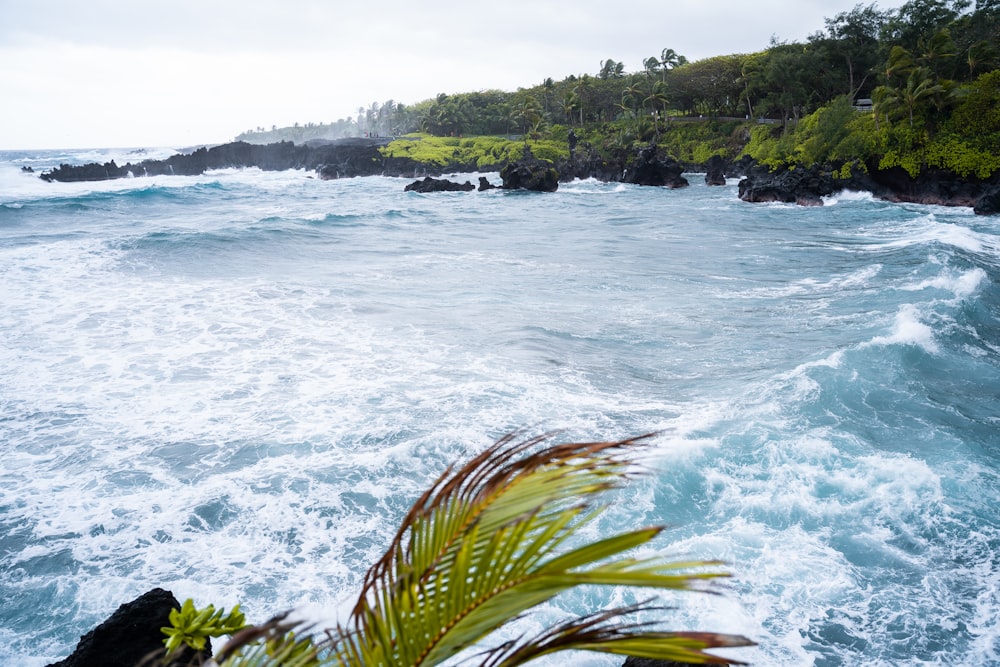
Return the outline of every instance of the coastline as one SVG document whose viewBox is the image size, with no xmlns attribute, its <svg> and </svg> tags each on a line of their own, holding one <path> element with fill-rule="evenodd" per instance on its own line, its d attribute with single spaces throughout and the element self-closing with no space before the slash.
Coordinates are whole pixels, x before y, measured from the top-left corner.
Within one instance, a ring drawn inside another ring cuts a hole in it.
<svg viewBox="0 0 1000 667">
<path fill-rule="evenodd" d="M 747 157 L 734 161 L 716 157 L 703 164 L 684 164 L 682 169 L 672 167 L 680 164 L 667 157 L 654 144 L 631 152 L 620 151 L 608 158 L 593 150 L 577 152 L 553 165 L 560 181 L 591 178 L 606 182 L 631 182 L 646 185 L 684 186 L 674 179 L 682 171 L 705 172 L 713 183 L 724 182 L 725 178 L 740 177 L 739 198 L 750 203 L 782 202 L 821 207 L 823 198 L 845 190 L 870 192 L 874 197 L 888 201 L 973 208 L 978 215 L 1000 214 L 1000 172 L 987 179 L 965 177 L 940 169 L 926 169 L 913 177 L 900 167 L 880 169 L 874 160 L 860 168 L 848 165 L 784 166 L 773 170 Z M 199 175 L 211 169 L 256 167 L 266 171 L 301 169 L 315 171 L 322 180 L 377 175 L 416 178 L 482 171 L 479 161 L 454 161 L 443 164 L 406 157 L 386 156 L 382 149 L 392 141 L 388 138 L 357 138 L 294 144 L 288 141 L 262 145 L 237 141 L 173 155 L 165 159 L 150 159 L 118 165 L 115 161 L 77 165 L 64 164 L 38 175 L 41 180 L 66 182 L 95 181 L 158 175 Z M 636 175 L 636 164 L 653 160 L 674 163 L 666 168 L 673 174 L 648 180 Z M 503 160 L 492 166 L 500 171 L 511 163 Z"/>
</svg>

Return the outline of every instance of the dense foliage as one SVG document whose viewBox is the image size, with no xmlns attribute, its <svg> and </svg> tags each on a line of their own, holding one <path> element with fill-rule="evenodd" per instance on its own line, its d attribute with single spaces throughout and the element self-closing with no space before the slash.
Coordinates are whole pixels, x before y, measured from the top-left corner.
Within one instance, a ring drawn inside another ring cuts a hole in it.
<svg viewBox="0 0 1000 667">
<path fill-rule="evenodd" d="M 478 136 L 467 138 L 434 136 L 426 133 L 412 133 L 396 139 L 380 150 L 388 158 L 408 158 L 425 164 L 465 170 L 495 171 L 508 162 L 520 159 L 524 153 L 524 145 L 529 145 L 534 156 L 554 162 L 558 159 L 569 157 L 568 147 L 565 141 L 556 141 L 552 139 L 520 141 L 510 141 L 503 137 L 491 136 Z"/>
<path fill-rule="evenodd" d="M 656 140 L 682 161 L 700 163 L 714 154 L 736 158 L 748 143 L 747 153 L 772 165 L 827 160 L 901 166 L 911 173 L 930 166 L 983 177 L 997 171 L 1000 46 L 1000 0 L 911 0 L 893 11 L 862 4 L 825 20 L 825 26 L 803 42 L 773 42 L 757 53 L 721 55 L 692 62 L 668 47 L 644 60 L 640 70 L 628 72 L 622 62 L 606 58 L 595 74 L 574 75 L 510 92 L 495 90 L 446 94 L 408 106 L 389 101 L 358 109 L 358 117 L 331 124 L 248 132 L 238 137 L 249 141 L 306 140 L 327 129 L 326 136 L 398 136 L 413 132 L 456 138 L 485 135 L 560 141 L 571 127 L 585 143 L 603 151 Z M 492 145 L 489 155 L 507 151 Z M 434 162 L 451 159 L 435 152 Z M 682 121 L 706 125 L 696 129 Z"/>
</svg>

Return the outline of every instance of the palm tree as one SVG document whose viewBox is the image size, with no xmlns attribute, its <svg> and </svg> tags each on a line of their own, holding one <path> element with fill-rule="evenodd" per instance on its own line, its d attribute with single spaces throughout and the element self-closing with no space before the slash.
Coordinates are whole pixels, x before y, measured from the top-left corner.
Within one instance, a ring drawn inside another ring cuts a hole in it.
<svg viewBox="0 0 1000 667">
<path fill-rule="evenodd" d="M 887 85 L 876 88 L 873 93 L 877 113 L 885 113 L 887 120 L 890 112 L 894 110 L 905 109 L 908 115 L 910 128 L 914 126 L 915 111 L 926 98 L 933 98 L 946 92 L 946 88 L 937 81 L 929 69 L 921 67 L 911 69 L 904 85 L 897 87 Z"/>
<path fill-rule="evenodd" d="M 522 134 L 527 134 L 528 128 L 538 122 L 542 117 L 542 112 L 536 98 L 530 95 L 526 95 L 516 102 L 514 110 L 514 119 L 521 121 Z"/>
<path fill-rule="evenodd" d="M 551 96 L 555 90 L 555 82 L 550 76 L 543 81 L 541 86 L 543 93 L 543 98 L 544 110 L 547 115 L 549 112 L 549 103 Z"/>
<path fill-rule="evenodd" d="M 570 125 L 573 126 L 573 117 L 574 113 L 579 107 L 579 98 L 577 94 L 571 91 L 569 91 L 560 102 L 560 108 Z"/>
<path fill-rule="evenodd" d="M 661 67 L 660 61 L 655 55 L 643 60 L 644 72 L 647 78 L 653 78 L 659 71 Z"/>
<path fill-rule="evenodd" d="M 577 96 L 581 127 L 584 123 L 584 107 L 593 85 L 590 75 L 585 73 L 579 79 L 573 91 Z"/>
<path fill-rule="evenodd" d="M 643 101 L 643 105 L 647 106 L 651 109 L 653 118 L 656 140 L 659 141 L 659 124 L 660 110 L 662 109 L 665 116 L 669 100 L 666 85 L 662 82 L 655 82 L 650 93 Z"/>
<path fill-rule="evenodd" d="M 649 436 L 609 442 L 549 444 L 549 435 L 519 441 L 508 435 L 461 467 L 451 467 L 414 503 L 383 557 L 366 574 L 360 595 L 347 623 L 328 631 L 319 643 L 286 635 L 291 626 L 279 618 L 256 628 L 245 629 L 220 651 L 221 667 L 314 667 L 322 665 L 412 667 L 431 666 L 462 655 L 486 667 L 511 667 L 562 650 L 583 650 L 694 663 L 732 664 L 736 661 L 705 653 L 705 649 L 752 645 L 744 637 L 704 632 L 666 632 L 654 624 L 626 619 L 639 612 L 650 614 L 663 609 L 648 602 L 608 609 L 567 621 L 529 638 L 522 636 L 484 648 L 482 643 L 496 630 L 564 591 L 583 585 L 633 586 L 667 590 L 710 590 L 712 580 L 726 576 L 714 562 L 670 562 L 659 557 L 635 558 L 622 555 L 652 540 L 663 528 L 653 527 L 630 530 L 590 543 L 580 536 L 606 508 L 594 500 L 602 493 L 620 487 L 635 468 L 628 453 L 648 443 Z M 244 657 L 232 657 L 240 647 Z M 268 642 L 247 645 L 262 638 Z"/>
<path fill-rule="evenodd" d="M 666 81 L 666 73 L 670 70 L 685 64 L 688 62 L 686 57 L 677 53 L 673 48 L 664 48 L 661 52 L 660 60 L 663 70 L 663 80 Z"/>
</svg>

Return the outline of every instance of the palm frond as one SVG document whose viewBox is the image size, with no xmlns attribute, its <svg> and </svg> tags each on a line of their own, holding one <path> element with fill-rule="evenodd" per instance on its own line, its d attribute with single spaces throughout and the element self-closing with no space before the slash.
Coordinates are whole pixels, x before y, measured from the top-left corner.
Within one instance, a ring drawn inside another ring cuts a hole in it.
<svg viewBox="0 0 1000 667">
<path fill-rule="evenodd" d="M 660 632 L 652 630 L 658 624 L 654 622 L 624 622 L 624 618 L 642 612 L 663 612 L 668 608 L 652 605 L 647 602 L 603 611 L 570 620 L 546 630 L 529 641 L 520 636 L 483 653 L 486 659 L 479 667 L 511 667 L 541 656 L 563 650 L 588 650 L 646 658 L 687 662 L 698 664 L 745 664 L 702 653 L 702 649 L 753 645 L 743 638 L 712 633 L 686 632 Z"/>
<path fill-rule="evenodd" d="M 476 644 L 497 628 L 564 591 L 584 584 L 646 587 L 664 589 L 704 589 L 705 583 L 727 575 L 712 562 L 681 562 L 621 557 L 622 553 L 649 541 L 662 530 L 656 527 L 623 532 L 598 542 L 576 546 L 579 531 L 598 517 L 604 509 L 594 501 L 602 492 L 619 487 L 631 474 L 631 454 L 648 442 L 650 435 L 609 442 L 549 444 L 550 434 L 517 442 L 514 436 L 505 437 L 463 466 L 449 468 L 409 511 L 385 555 L 369 570 L 347 626 L 331 631 L 332 658 L 341 664 L 413 667 L 438 664 Z M 706 648 L 747 645 L 747 639 L 723 635 L 653 632 L 636 625 L 610 626 L 625 611 L 613 610 L 594 617 L 587 617 L 524 646 L 512 649 L 499 665 L 515 665 L 561 647 L 709 662 L 728 662 L 702 652 Z"/>
</svg>

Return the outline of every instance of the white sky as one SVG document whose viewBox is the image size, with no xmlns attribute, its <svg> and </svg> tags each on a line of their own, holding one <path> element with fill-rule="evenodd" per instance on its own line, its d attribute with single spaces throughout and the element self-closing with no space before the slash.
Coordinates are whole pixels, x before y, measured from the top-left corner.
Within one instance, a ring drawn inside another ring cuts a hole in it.
<svg viewBox="0 0 1000 667">
<path fill-rule="evenodd" d="M 851 9 L 862 0 L 596 0 L 471 2 L 462 4 L 432 0 L 380 0 L 373 2 L 313 0 L 0 0 L 0 149 L 185 146 L 230 141 L 239 132 L 259 126 L 332 121 L 356 114 L 358 107 L 389 99 L 412 104 L 438 95 L 494 88 L 509 90 L 535 85 L 550 76 L 558 81 L 571 74 L 596 73 L 606 58 L 624 62 L 626 72 L 642 70 L 642 61 L 668 47 L 691 59 L 766 49 L 772 36 L 792 42 L 824 28 L 823 19 Z M 905 0 L 880 0 L 880 9 L 898 8 Z"/>
</svg>

